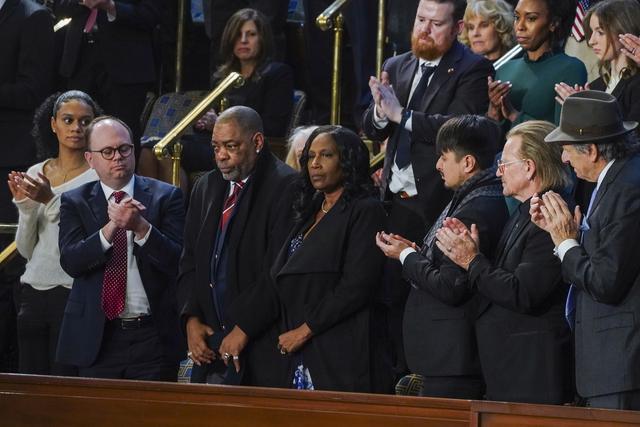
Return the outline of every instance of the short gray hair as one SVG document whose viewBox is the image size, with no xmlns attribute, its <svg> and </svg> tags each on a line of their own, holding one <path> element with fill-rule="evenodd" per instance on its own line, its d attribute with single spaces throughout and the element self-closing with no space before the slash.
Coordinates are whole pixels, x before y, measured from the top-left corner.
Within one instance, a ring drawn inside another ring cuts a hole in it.
<svg viewBox="0 0 640 427">
<path fill-rule="evenodd" d="M 259 114 L 252 108 L 244 106 L 233 106 L 220 113 L 216 121 L 216 124 L 221 123 L 219 124 L 233 122 L 242 130 L 243 135 L 253 135 L 258 132 L 264 133 L 262 120 Z"/>
<path fill-rule="evenodd" d="M 589 145 L 594 144 L 599 155 L 606 161 L 617 160 L 626 158 L 638 152 L 640 148 L 638 138 L 635 132 L 631 132 L 603 142 L 597 143 L 574 144 L 575 150 L 581 153 L 587 153 Z"/>
</svg>

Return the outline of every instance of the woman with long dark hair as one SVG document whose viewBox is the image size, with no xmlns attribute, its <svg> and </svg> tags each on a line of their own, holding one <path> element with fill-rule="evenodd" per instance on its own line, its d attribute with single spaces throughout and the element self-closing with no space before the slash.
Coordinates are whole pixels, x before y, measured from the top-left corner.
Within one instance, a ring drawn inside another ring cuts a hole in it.
<svg viewBox="0 0 640 427">
<path fill-rule="evenodd" d="M 84 156 L 86 148 L 84 129 L 102 111 L 86 93 L 79 91 L 69 91 L 61 94 L 55 94 L 46 99 L 35 113 L 33 134 L 35 138 L 38 156 L 42 161 L 30 167 L 26 173 L 13 171 L 8 175 L 8 185 L 19 212 L 19 217 L 16 241 L 18 251 L 27 260 L 25 272 L 21 277 L 22 286 L 17 321 L 19 352 L 19 371 L 23 373 L 47 375 L 71 375 L 75 372 L 73 368 L 55 363 L 55 355 L 60 325 L 73 279 L 62 270 L 59 259 L 58 239 L 61 193 L 98 179 L 94 170 L 89 168 Z"/>
</svg>

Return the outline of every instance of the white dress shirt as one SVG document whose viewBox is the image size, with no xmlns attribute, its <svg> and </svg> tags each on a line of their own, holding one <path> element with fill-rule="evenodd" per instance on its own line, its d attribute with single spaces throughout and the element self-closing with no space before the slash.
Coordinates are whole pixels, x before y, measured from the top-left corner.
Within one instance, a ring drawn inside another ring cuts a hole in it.
<svg viewBox="0 0 640 427">
<path fill-rule="evenodd" d="M 145 236 L 141 240 L 136 239 L 134 233 L 130 230 L 126 230 L 127 242 L 127 281 L 125 306 L 124 311 L 118 316 L 121 318 L 127 318 L 136 317 L 142 315 L 150 314 L 150 307 L 140 274 L 135 256 L 133 254 L 134 243 L 140 246 L 144 245 L 148 239 L 152 226 L 150 226 Z M 122 188 L 118 190 L 113 189 L 101 182 L 100 183 L 105 196 L 108 202 L 112 199 L 114 191 L 122 191 L 126 193 L 126 197 L 133 197 L 135 177 L 134 175 L 129 182 Z M 101 230 L 99 234 L 103 249 L 105 252 L 112 247 L 112 243 L 105 238 Z"/>
<path fill-rule="evenodd" d="M 558 245 L 555 252 L 561 261 L 561 263 L 567 251 L 576 246 L 580 246 L 580 243 L 575 239 L 566 239 Z M 606 175 L 606 174 L 614 162 L 616 160 L 610 160 L 598 176 L 596 188 L 594 189 L 594 193 L 597 193 L 598 190 Z M 584 213 L 583 223 L 586 223 L 591 212 L 587 206 L 588 211 Z M 593 201 L 595 202 L 595 198 Z"/>
</svg>

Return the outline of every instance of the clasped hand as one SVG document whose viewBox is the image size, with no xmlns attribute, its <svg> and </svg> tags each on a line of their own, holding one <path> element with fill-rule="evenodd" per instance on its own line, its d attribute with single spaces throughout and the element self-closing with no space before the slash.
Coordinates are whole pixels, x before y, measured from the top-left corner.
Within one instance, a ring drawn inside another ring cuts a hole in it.
<svg viewBox="0 0 640 427">
<path fill-rule="evenodd" d="M 383 71 L 379 79 L 373 76 L 370 77 L 369 84 L 370 90 L 376 106 L 378 115 L 380 119 L 387 119 L 396 123 L 400 123 L 402 116 L 402 107 L 392 87 L 389 82 L 389 76 L 387 72 Z"/>
<path fill-rule="evenodd" d="M 488 77 L 488 83 L 489 109 L 487 113 L 488 117 L 494 120 L 499 121 L 506 119 L 513 122 L 517 119 L 519 112 L 512 106 L 508 96 L 512 87 L 511 82 L 503 82 L 499 80 L 494 80 L 490 77 Z"/>
<path fill-rule="evenodd" d="M 137 238 L 142 238 L 148 230 L 149 224 L 142 214 L 146 209 L 144 205 L 138 201 L 128 196 L 119 203 L 117 203 L 110 201 L 107 208 L 107 211 L 110 222 L 117 228 L 133 231 Z"/>
<path fill-rule="evenodd" d="M 582 216 L 579 206 L 576 206 L 573 215 L 567 204 L 560 195 L 552 191 L 548 191 L 541 196 L 534 194 L 530 203 L 530 214 L 532 222 L 539 227 L 549 233 L 556 247 L 565 240 L 570 239 L 577 240 Z"/>
<path fill-rule="evenodd" d="M 400 253 L 410 247 L 417 251 L 420 251 L 420 247 L 414 242 L 412 242 L 402 236 L 381 231 L 375 234 L 376 244 L 381 250 L 386 257 L 393 259 L 399 259 Z"/>
<path fill-rule="evenodd" d="M 37 202 L 44 204 L 48 203 L 54 196 L 49 179 L 43 174 L 38 171 L 38 178 L 34 178 L 23 172 L 11 171 L 8 176 L 8 186 L 15 200 L 18 201 L 28 198 Z"/>
<path fill-rule="evenodd" d="M 443 221 L 443 225 L 436 233 L 436 246 L 441 250 L 444 255 L 450 259 L 457 265 L 467 270 L 472 260 L 478 255 L 480 239 L 478 230 L 476 225 L 472 224 L 470 229 L 461 221 L 456 218 L 447 218 Z"/>
</svg>

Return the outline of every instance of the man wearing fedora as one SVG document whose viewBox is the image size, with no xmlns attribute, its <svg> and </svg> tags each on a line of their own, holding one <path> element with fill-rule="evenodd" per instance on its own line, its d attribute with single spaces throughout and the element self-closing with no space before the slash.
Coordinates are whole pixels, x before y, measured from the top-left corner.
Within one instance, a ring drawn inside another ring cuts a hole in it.
<svg viewBox="0 0 640 427">
<path fill-rule="evenodd" d="M 562 271 L 565 281 L 571 284 L 566 305 L 566 317 L 575 334 L 576 378 L 577 391 L 589 407 L 640 410 L 640 263 L 637 258 L 640 248 L 640 157 L 637 153 L 636 122 L 624 122 L 615 96 L 599 91 L 582 91 L 567 97 L 562 109 L 560 126 L 545 138 L 545 142 L 562 144 L 562 159 L 572 167 L 578 177 L 597 184 L 588 206 L 576 207 L 573 213 L 558 194 L 550 192 L 534 197 L 531 203 L 532 221 L 550 234 L 562 264 Z"/>
</svg>

